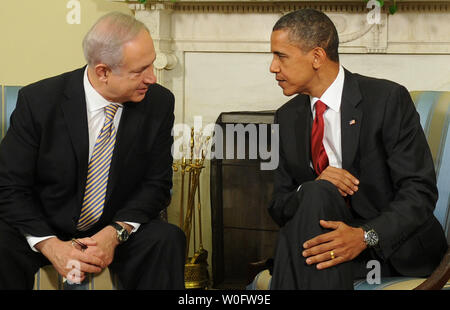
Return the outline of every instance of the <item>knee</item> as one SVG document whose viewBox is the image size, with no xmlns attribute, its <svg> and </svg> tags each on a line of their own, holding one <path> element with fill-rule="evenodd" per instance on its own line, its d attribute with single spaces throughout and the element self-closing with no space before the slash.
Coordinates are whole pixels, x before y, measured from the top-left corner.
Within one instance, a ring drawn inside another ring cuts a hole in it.
<svg viewBox="0 0 450 310">
<path fill-rule="evenodd" d="M 304 194 L 317 196 L 325 198 L 329 196 L 333 198 L 340 197 L 339 191 L 338 190 L 336 186 L 330 182 L 326 180 L 316 180 L 312 181 L 309 181 L 302 184 L 301 190 L 302 190 Z"/>
<path fill-rule="evenodd" d="M 183 231 L 177 226 L 169 223 L 165 223 L 165 228 L 163 234 L 163 240 L 167 243 L 174 243 L 183 247 L 184 249 L 186 242 L 186 237 Z"/>
<path fill-rule="evenodd" d="M 3 263 L 5 262 L 13 260 L 14 254 L 18 253 L 20 248 L 22 248 L 24 243 L 26 242 L 24 238 L 10 226 L 1 220 L 0 221 L 0 262 L 3 262 L 0 265 L 2 268 L 5 264 Z"/>
<path fill-rule="evenodd" d="M 144 229 L 149 229 L 148 233 L 145 234 L 151 243 L 155 242 L 160 245 L 164 247 L 168 247 L 172 246 L 181 247 L 184 249 L 186 242 L 186 238 L 184 233 L 178 226 L 162 221 L 158 220 L 149 223 Z"/>
<path fill-rule="evenodd" d="M 8 247 L 5 243 L 4 241 L 3 243 L 0 237 L 0 261 L 5 262 L 5 261 L 9 261 L 11 256 L 11 249 L 8 249 Z M 2 264 L 0 264 L 0 265 L 4 265 Z"/>
<path fill-rule="evenodd" d="M 15 235 L 4 229 L 0 229 L 0 279 L 5 273 L 20 271 L 23 273 L 27 266 L 31 265 L 31 260 L 28 260 L 28 256 L 26 252 L 26 249 L 24 244 L 26 241 Z"/>
<path fill-rule="evenodd" d="M 311 201 L 310 200 L 318 202 L 323 202 L 324 205 L 334 204 L 338 201 L 342 200 L 342 197 L 339 192 L 336 186 L 330 182 L 325 180 L 318 180 L 314 181 L 310 181 L 303 183 L 300 192 L 300 198 Z"/>
<path fill-rule="evenodd" d="M 341 206 L 345 208 L 345 203 L 336 186 L 330 182 L 325 180 L 318 180 L 316 181 L 311 181 L 303 183 L 299 195 L 299 203 L 306 211 L 311 212 L 317 212 L 323 215 L 323 213 L 328 214 L 330 211 L 333 215 Z"/>
</svg>

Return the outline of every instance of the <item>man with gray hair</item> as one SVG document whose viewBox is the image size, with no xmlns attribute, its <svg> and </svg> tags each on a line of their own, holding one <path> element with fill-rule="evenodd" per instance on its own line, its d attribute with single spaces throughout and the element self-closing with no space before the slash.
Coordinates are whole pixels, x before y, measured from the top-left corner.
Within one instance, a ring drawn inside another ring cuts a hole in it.
<svg viewBox="0 0 450 310">
<path fill-rule="evenodd" d="M 276 223 L 281 227 L 274 259 L 271 289 L 352 289 L 354 278 L 365 278 L 367 273 L 366 264 L 373 259 L 381 264 L 381 276 L 428 276 L 439 263 L 447 248 L 445 237 L 441 226 L 433 214 L 437 198 L 436 178 L 431 154 L 416 111 L 408 92 L 404 87 L 394 82 L 366 77 L 346 71 L 339 63 L 337 31 L 331 20 L 322 12 L 310 9 L 304 9 L 284 15 L 274 26 L 271 37 L 271 47 L 273 58 L 270 69 L 286 96 L 296 95 L 275 112 L 275 123 L 279 123 L 280 143 L 280 163 L 275 173 L 274 195 L 268 211 Z"/>
<path fill-rule="evenodd" d="M 160 212 L 169 205 L 172 182 L 172 159 L 171 155 L 174 97 L 170 91 L 157 84 L 153 65 L 156 55 L 151 36 L 145 25 L 127 14 L 111 13 L 99 19 L 83 40 L 84 52 L 88 65 L 80 69 L 34 83 L 21 89 L 15 110 L 11 117 L 11 125 L 0 147 L 0 289 L 32 289 L 34 281 L 34 274 L 41 266 L 52 264 L 60 275 L 75 283 L 81 283 L 86 277 L 86 273 L 98 273 L 108 266 L 118 277 L 120 287 L 127 289 L 184 289 L 184 268 L 185 236 L 179 228 L 159 219 Z M 73 270 L 73 262 L 77 262 L 77 270 Z"/>
</svg>

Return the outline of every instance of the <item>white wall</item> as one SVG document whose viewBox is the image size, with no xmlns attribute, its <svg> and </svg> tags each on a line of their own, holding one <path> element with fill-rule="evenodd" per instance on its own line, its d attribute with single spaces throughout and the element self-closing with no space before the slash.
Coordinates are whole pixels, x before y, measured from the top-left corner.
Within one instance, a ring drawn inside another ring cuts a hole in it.
<svg viewBox="0 0 450 310">
<path fill-rule="evenodd" d="M 290 98 L 283 95 L 275 80 L 274 75 L 269 72 L 269 68 L 272 56 L 270 53 L 220 53 L 186 52 L 184 61 L 185 71 L 184 107 L 185 111 L 185 122 L 191 124 L 196 116 L 202 116 L 204 123 L 215 122 L 221 112 L 237 111 L 275 110 Z M 450 90 L 450 55 L 381 55 L 359 54 L 341 54 L 341 64 L 347 69 L 352 72 L 379 78 L 392 80 L 403 85 L 409 90 Z"/>
</svg>

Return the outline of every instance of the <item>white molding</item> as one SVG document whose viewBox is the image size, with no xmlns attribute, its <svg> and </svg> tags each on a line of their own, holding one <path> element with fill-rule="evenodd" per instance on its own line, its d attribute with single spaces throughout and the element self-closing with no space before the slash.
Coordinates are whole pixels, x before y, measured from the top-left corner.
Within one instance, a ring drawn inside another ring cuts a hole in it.
<svg viewBox="0 0 450 310">
<path fill-rule="evenodd" d="M 346 0 L 348 1 L 336 0 L 311 1 L 305 0 L 287 0 L 277 1 L 259 0 L 255 1 L 251 0 L 218 0 L 214 1 L 208 0 L 149 0 L 146 4 L 142 4 L 137 1 L 129 0 L 106 0 L 114 2 L 125 2 L 129 4 L 130 9 L 137 11 L 146 9 L 146 7 L 151 7 L 155 5 L 163 5 L 176 11 L 189 12 L 218 13 L 283 13 L 307 7 L 317 9 L 326 12 L 349 12 L 353 13 L 366 11 L 366 2 L 362 0 Z M 414 0 L 405 1 L 397 0 L 398 12 L 448 12 L 450 9 L 450 1 Z M 383 12 L 387 12 L 388 1 L 387 4 L 382 8 Z"/>
</svg>

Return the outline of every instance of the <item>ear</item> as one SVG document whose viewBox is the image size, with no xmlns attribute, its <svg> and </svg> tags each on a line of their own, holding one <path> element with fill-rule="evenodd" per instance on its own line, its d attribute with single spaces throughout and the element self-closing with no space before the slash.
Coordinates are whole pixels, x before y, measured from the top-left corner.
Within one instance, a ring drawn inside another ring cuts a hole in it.
<svg viewBox="0 0 450 310">
<path fill-rule="evenodd" d="M 99 64 L 95 66 L 95 73 L 99 81 L 106 83 L 108 82 L 108 78 L 111 73 L 111 70 L 108 65 L 104 64 Z"/>
<path fill-rule="evenodd" d="M 324 49 L 320 47 L 316 47 L 312 50 L 313 62 L 313 68 L 317 70 L 318 69 L 325 63 L 327 59 L 327 55 Z"/>
</svg>

